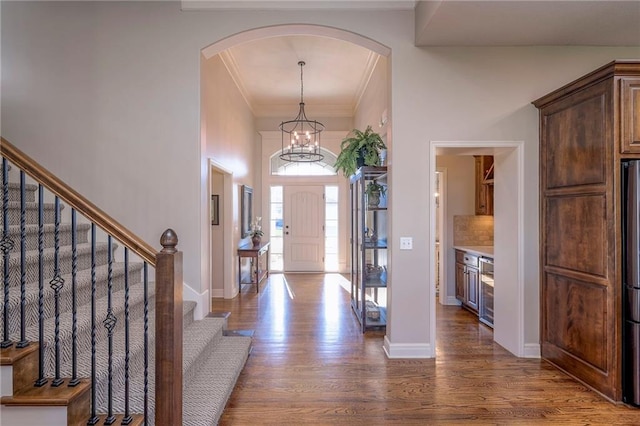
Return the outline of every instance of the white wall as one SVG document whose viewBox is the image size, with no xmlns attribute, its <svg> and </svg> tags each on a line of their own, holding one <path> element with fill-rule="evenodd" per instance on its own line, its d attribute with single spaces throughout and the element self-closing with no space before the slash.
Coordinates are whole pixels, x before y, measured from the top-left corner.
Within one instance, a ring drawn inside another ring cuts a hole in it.
<svg viewBox="0 0 640 426">
<path fill-rule="evenodd" d="M 252 11 L 181 12 L 179 2 L 2 2 L 2 134 L 8 139 L 155 246 L 166 226 L 176 229 L 185 258 L 185 279 L 193 288 L 207 288 L 208 240 L 208 168 L 203 164 L 207 149 L 200 144 L 200 50 L 210 44 L 244 30 L 278 24 L 309 22 L 344 29 L 382 43 L 392 50 L 390 61 L 392 132 L 391 202 L 393 239 L 392 299 L 387 339 L 396 354 L 424 355 L 430 339 L 428 278 L 423 259 L 432 258 L 428 222 L 423 213 L 428 210 L 428 141 L 437 140 L 525 140 L 525 259 L 537 259 L 526 265 L 527 292 L 537 292 L 538 280 L 538 131 L 537 112 L 529 102 L 615 58 L 640 58 L 640 48 L 535 47 L 517 48 L 415 48 L 412 12 L 319 11 L 311 15 L 304 11 L 256 13 Z M 414 250 L 398 251 L 400 236 L 414 236 Z M 526 341 L 537 342 L 537 324 L 526 329 Z"/>
</svg>

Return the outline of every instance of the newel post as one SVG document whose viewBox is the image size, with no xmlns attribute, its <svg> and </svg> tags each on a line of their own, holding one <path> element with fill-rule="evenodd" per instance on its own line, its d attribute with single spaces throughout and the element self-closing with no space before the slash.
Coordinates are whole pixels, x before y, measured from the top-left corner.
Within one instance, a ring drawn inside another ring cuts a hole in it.
<svg viewBox="0 0 640 426">
<path fill-rule="evenodd" d="M 178 239 L 176 233 L 171 229 L 167 229 L 159 240 L 163 248 L 156 256 L 156 339 L 155 348 L 156 358 L 155 387 L 155 425 L 182 426 L 183 352 L 183 253 L 176 250 Z"/>
</svg>

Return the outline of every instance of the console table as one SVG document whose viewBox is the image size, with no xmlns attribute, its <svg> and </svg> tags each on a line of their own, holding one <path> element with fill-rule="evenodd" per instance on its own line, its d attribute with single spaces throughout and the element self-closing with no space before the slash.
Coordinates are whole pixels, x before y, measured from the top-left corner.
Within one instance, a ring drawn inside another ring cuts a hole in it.
<svg viewBox="0 0 640 426">
<path fill-rule="evenodd" d="M 256 245 L 249 244 L 238 248 L 237 252 L 239 261 L 238 269 L 239 285 L 246 284 L 255 284 L 257 293 L 259 290 L 259 283 L 269 275 L 269 242 L 261 242 L 260 244 Z M 251 258 L 251 271 L 250 275 L 252 280 L 251 282 L 242 282 L 242 258 Z M 260 266 L 260 259 L 264 256 L 265 265 L 262 269 Z"/>
</svg>

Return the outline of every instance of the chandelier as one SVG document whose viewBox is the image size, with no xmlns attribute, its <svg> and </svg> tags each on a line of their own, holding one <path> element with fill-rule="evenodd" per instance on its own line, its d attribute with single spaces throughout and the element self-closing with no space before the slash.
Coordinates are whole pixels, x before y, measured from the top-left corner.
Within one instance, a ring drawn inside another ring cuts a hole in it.
<svg viewBox="0 0 640 426">
<path fill-rule="evenodd" d="M 320 134 L 325 128 L 323 124 L 317 121 L 308 119 L 305 113 L 305 105 L 303 97 L 303 71 L 304 61 L 299 61 L 301 86 L 301 96 L 298 115 L 292 120 L 281 122 L 280 127 L 282 138 L 282 147 L 280 157 L 282 160 L 290 162 L 314 162 L 322 160 L 324 156 L 320 151 Z"/>
</svg>

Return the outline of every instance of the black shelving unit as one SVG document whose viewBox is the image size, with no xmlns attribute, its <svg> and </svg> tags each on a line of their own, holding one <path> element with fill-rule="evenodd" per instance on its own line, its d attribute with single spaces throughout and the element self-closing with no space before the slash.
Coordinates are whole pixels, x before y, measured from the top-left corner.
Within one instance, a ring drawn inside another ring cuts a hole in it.
<svg viewBox="0 0 640 426">
<path fill-rule="evenodd" d="M 367 329 L 386 327 L 386 290 L 389 285 L 387 266 L 388 253 L 387 224 L 388 215 L 386 197 L 382 197 L 380 203 L 376 206 L 369 206 L 366 193 L 366 188 L 370 181 L 374 181 L 386 187 L 387 179 L 387 167 L 382 166 L 378 167 L 366 166 L 358 169 L 350 179 L 351 227 L 351 302 L 352 308 L 361 325 L 363 334 Z"/>
</svg>

